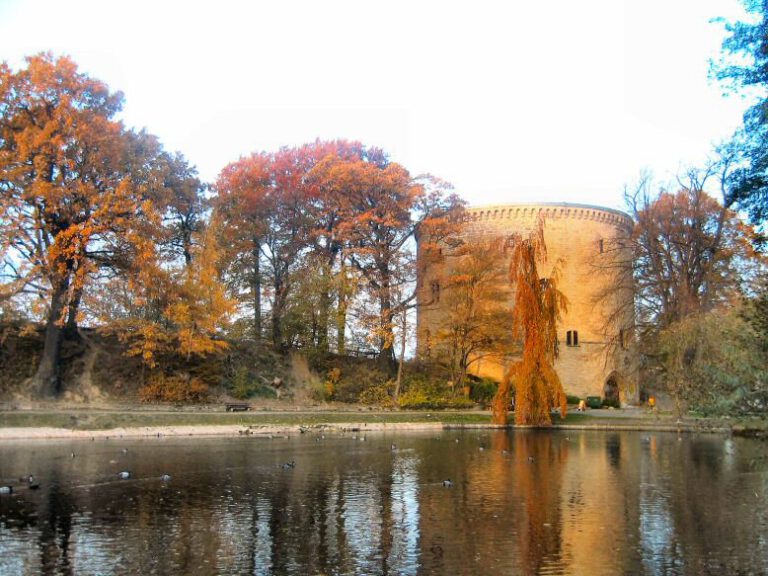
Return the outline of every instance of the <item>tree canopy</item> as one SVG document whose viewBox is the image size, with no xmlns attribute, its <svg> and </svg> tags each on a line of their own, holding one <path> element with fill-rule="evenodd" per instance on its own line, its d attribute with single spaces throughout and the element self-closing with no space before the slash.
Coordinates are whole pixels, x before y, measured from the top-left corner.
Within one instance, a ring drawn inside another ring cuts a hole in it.
<svg viewBox="0 0 768 576">
<path fill-rule="evenodd" d="M 754 222 L 763 222 L 768 216 L 768 2 L 764 0 L 742 0 L 749 19 L 745 21 L 725 23 L 727 35 L 722 44 L 722 60 L 714 65 L 714 75 L 730 87 L 752 97 L 752 104 L 745 113 L 743 128 L 734 138 L 728 147 L 739 155 L 740 165 L 729 177 L 729 188 L 725 204 L 737 203 L 740 207 L 748 211 Z"/>
</svg>

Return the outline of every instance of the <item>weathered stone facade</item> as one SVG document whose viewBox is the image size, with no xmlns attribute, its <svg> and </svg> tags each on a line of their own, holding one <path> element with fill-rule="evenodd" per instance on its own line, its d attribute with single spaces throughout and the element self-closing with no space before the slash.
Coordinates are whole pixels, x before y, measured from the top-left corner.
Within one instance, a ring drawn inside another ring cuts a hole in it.
<svg viewBox="0 0 768 576">
<path fill-rule="evenodd" d="M 580 397 L 593 396 L 609 397 L 620 391 L 622 403 L 635 403 L 638 394 L 629 356 L 622 343 L 628 336 L 620 331 L 632 324 L 632 292 L 614 290 L 620 271 L 616 264 L 630 266 L 631 262 L 620 241 L 632 228 L 631 218 L 619 211 L 595 206 L 561 203 L 540 203 L 491 206 L 467 209 L 465 226 L 461 234 L 462 239 L 506 237 L 516 233 L 527 234 L 542 221 L 548 256 L 547 262 L 540 265 L 540 277 L 548 276 L 555 262 L 561 261 L 560 289 L 568 299 L 568 308 L 558 329 L 560 354 L 555 366 L 566 392 Z M 428 264 L 422 258 L 419 266 L 417 348 L 421 357 L 440 354 L 433 340 L 445 315 L 439 300 L 440 284 L 449 272 L 451 258 L 444 258 L 440 263 Z M 472 372 L 478 375 L 501 379 L 509 359 L 492 361 L 484 359 L 473 365 Z M 619 304 L 624 311 L 616 316 Z M 441 251 L 451 251 L 446 245 Z"/>
</svg>

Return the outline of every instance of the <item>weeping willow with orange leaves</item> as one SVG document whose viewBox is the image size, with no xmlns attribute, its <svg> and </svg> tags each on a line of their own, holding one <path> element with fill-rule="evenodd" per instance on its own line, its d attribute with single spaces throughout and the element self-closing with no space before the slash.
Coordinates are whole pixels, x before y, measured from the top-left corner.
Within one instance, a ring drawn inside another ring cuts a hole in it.
<svg viewBox="0 0 768 576">
<path fill-rule="evenodd" d="M 561 313 L 567 311 L 567 300 L 558 287 L 560 271 L 560 261 L 556 263 L 549 277 L 543 278 L 539 277 L 538 263 L 546 263 L 547 256 L 543 233 L 543 222 L 527 238 L 516 234 L 508 240 L 511 251 L 509 278 L 514 290 L 514 302 L 512 320 L 512 337 L 523 346 L 521 356 L 507 369 L 493 402 L 493 423 L 506 425 L 511 388 L 514 384 L 515 396 L 515 424 L 534 425 L 551 425 L 551 409 L 560 406 L 562 416 L 566 415 L 567 403 L 561 382 L 554 368 L 554 362 L 558 355 L 557 324 L 561 317 Z"/>
</svg>

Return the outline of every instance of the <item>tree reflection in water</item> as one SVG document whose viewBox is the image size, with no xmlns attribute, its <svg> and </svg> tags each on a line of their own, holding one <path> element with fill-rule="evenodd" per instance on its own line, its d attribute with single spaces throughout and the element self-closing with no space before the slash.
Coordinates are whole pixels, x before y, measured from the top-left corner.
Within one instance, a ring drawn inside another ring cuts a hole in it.
<svg viewBox="0 0 768 576">
<path fill-rule="evenodd" d="M 338 434 L 321 443 L 302 436 L 284 440 L 252 439 L 159 439 L 125 442 L 129 452 L 121 454 L 112 442 L 0 443 L 0 477 L 4 481 L 31 473 L 43 483 L 38 492 L 19 488 L 13 496 L 0 496 L 0 574 L 405 574 L 551 573 L 572 574 L 703 574 L 768 572 L 766 482 L 768 470 L 763 443 L 748 440 L 622 432 L 470 431 L 421 434 L 369 435 L 364 444 Z M 132 480 L 116 480 L 116 470 L 131 469 Z M 296 460 L 294 469 L 283 469 L 282 462 Z M 166 471 L 173 477 L 169 483 L 159 479 Z"/>
</svg>

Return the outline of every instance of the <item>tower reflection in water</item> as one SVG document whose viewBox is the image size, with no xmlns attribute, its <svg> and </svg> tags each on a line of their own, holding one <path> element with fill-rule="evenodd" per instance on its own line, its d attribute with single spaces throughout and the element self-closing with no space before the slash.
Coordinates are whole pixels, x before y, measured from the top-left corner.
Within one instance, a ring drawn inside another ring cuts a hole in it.
<svg viewBox="0 0 768 576">
<path fill-rule="evenodd" d="M 765 497 L 768 467 L 761 442 L 717 437 L 623 432 L 469 431 L 367 436 L 365 443 L 340 434 L 319 442 L 304 436 L 286 439 L 168 439 L 121 442 L 130 449 L 124 455 L 112 442 L 0 443 L 0 478 L 9 479 L 32 473 L 43 483 L 40 491 L 22 490 L 0 497 L 0 574 L 406 574 L 554 573 L 567 574 L 699 574 L 768 572 L 768 508 Z M 132 479 L 116 480 L 117 469 L 131 469 Z M 162 473 L 172 474 L 171 482 L 160 481 Z M 295 460 L 294 469 L 281 465 Z"/>
</svg>

